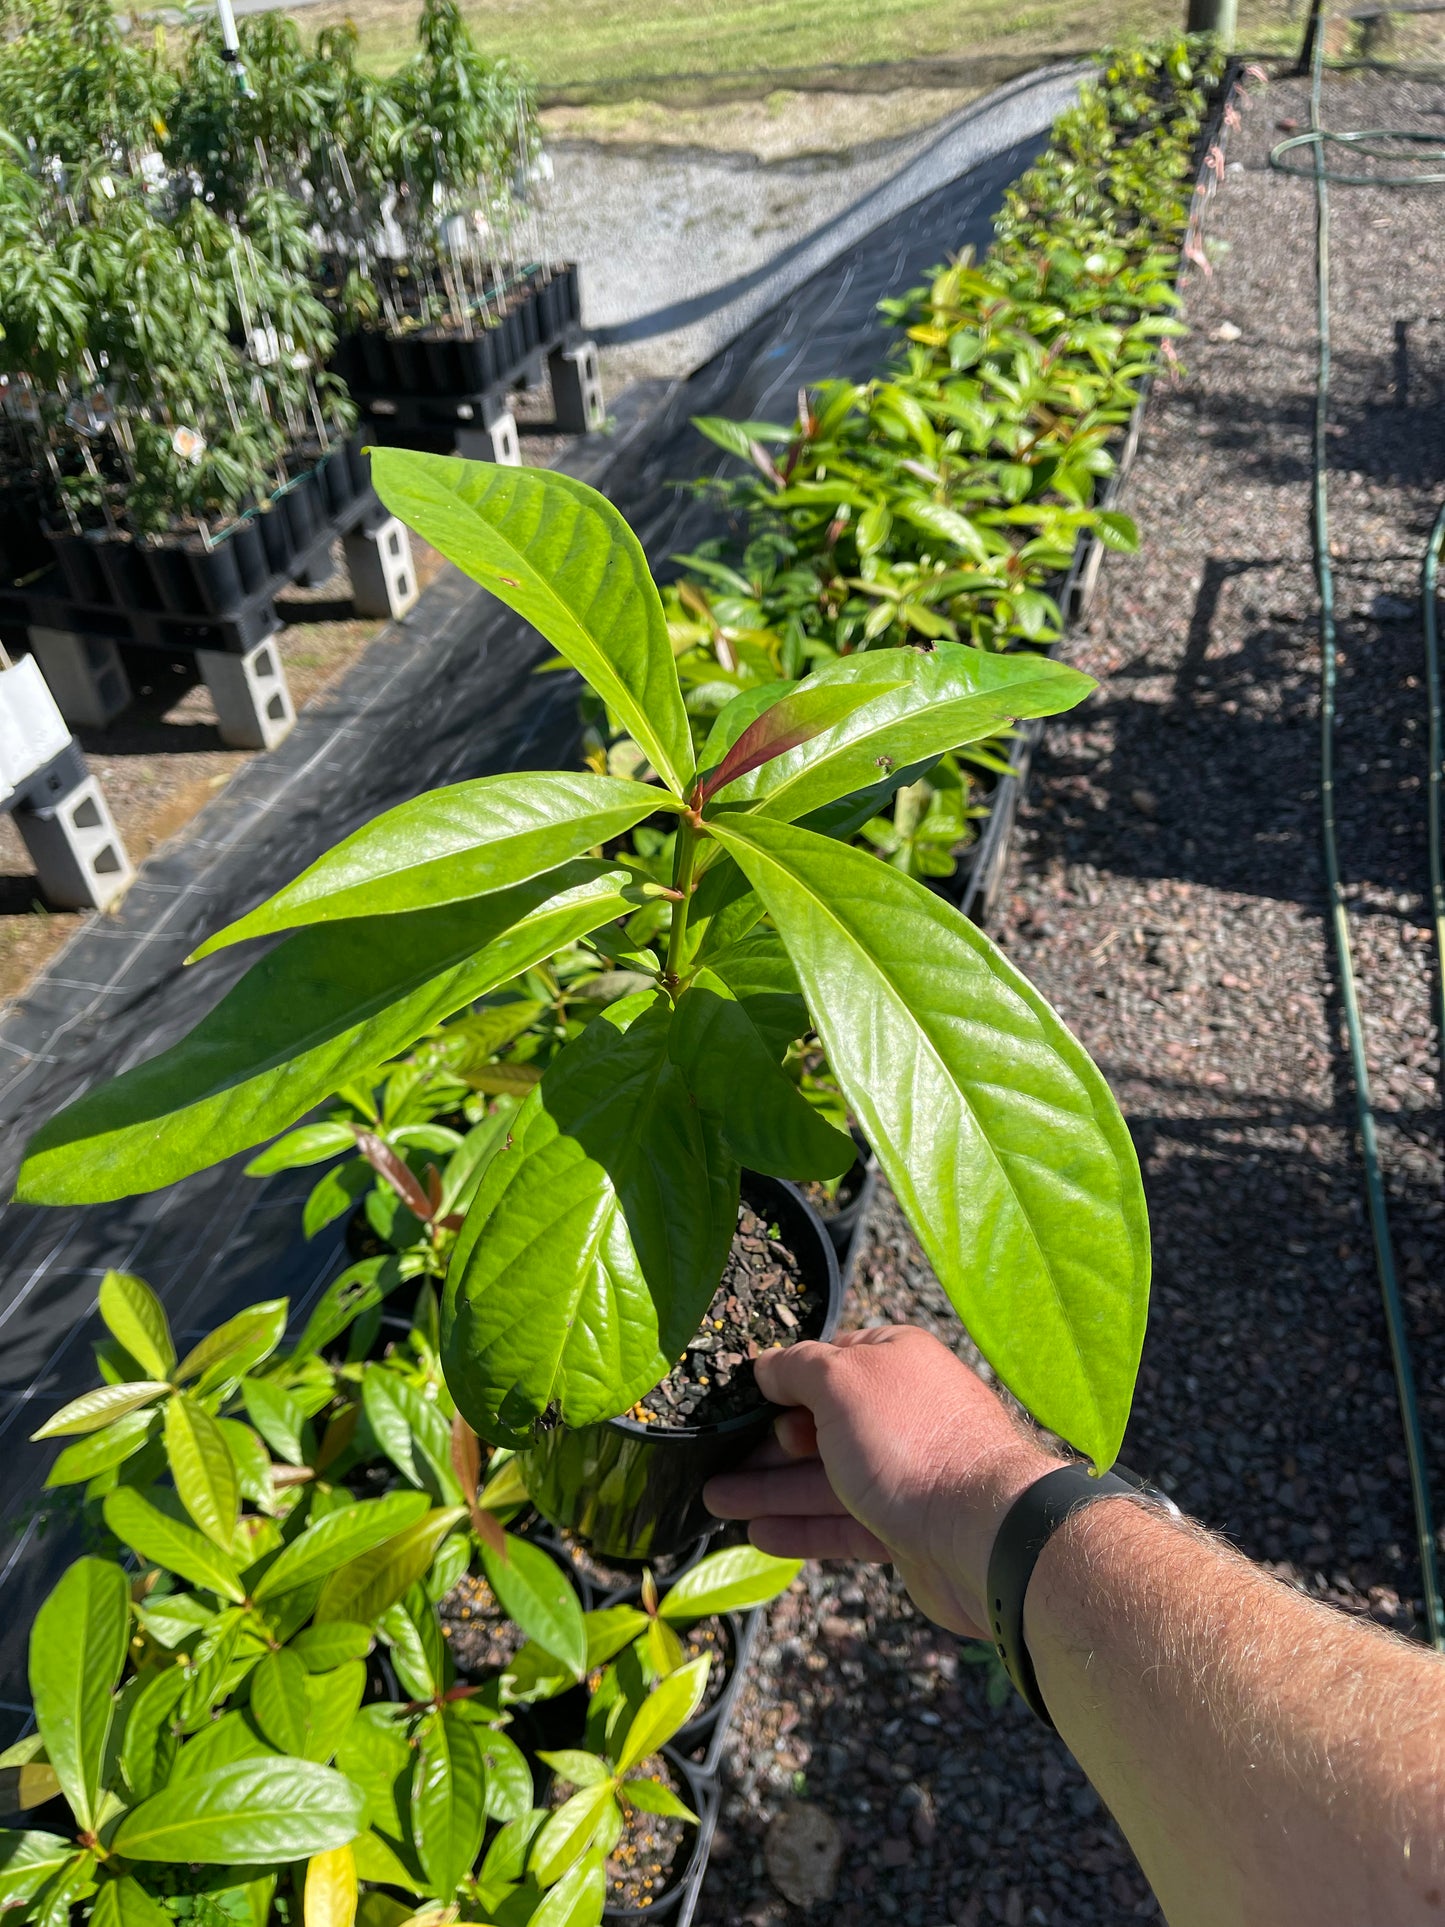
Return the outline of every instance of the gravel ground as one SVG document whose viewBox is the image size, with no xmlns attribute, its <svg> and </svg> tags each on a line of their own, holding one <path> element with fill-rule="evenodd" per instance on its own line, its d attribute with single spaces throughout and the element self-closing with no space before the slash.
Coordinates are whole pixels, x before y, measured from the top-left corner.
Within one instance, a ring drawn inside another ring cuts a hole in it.
<svg viewBox="0 0 1445 1927">
<path fill-rule="evenodd" d="M 1210 222 L 1215 274 L 1189 287 L 1188 376 L 1155 396 L 1126 503 L 1145 533 L 1138 558 L 1112 557 L 1073 657 L 1104 683 L 1081 717 L 1048 732 L 1014 849 L 999 936 L 1103 1064 L 1130 1120 L 1145 1168 L 1157 1258 L 1151 1325 L 1125 1457 L 1252 1556 L 1339 1608 L 1411 1630 L 1420 1611 L 1402 1437 L 1364 1217 L 1318 859 L 1316 641 L 1306 513 L 1314 352 L 1312 191 L 1266 172 L 1268 147 L 1308 112 L 1301 85 L 1281 82 L 1251 104 Z M 1129 1852 L 1063 1748 L 1015 1703 L 988 1708 L 988 1669 L 919 1618 L 888 1574 L 813 1567 L 779 1605 L 733 1734 L 728 1803 L 698 1922 L 1021 1923 L 1084 1927 L 1158 1915 Z M 1432 1014 L 1424 816 L 1425 736 L 1416 570 L 1445 475 L 1445 325 L 1440 316 L 1439 199 L 1371 190 L 1335 195 L 1336 369 L 1330 477 L 1341 608 L 1339 822 L 1386 1170 L 1436 1491 L 1445 1497 L 1445 1291 L 1437 1041 Z M 891 1199 L 875 1215 L 851 1313 L 856 1322 L 913 1319 L 969 1349 Z M 807 1911 L 779 1897 L 764 1856 L 801 1801 L 823 1809 L 843 1834 L 836 1892 Z M 1440 125 L 1440 89 L 1361 76 L 1330 84 L 1325 115 L 1334 126 Z"/>
</svg>

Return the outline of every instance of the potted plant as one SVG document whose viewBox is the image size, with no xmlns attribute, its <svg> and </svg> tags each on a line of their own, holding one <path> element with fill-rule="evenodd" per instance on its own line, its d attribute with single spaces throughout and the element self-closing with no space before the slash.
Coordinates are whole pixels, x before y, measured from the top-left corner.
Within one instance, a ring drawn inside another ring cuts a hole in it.
<svg viewBox="0 0 1445 1927">
<path fill-rule="evenodd" d="M 373 457 L 378 490 L 391 509 L 538 628 L 580 670 L 642 748 L 656 781 L 560 772 L 487 778 L 417 798 L 368 824 L 271 899 L 202 945 L 199 956 L 248 938 L 285 934 L 184 1041 L 60 1111 L 33 1138 L 18 1186 L 27 1201 L 69 1203 L 151 1190 L 290 1128 L 310 1109 L 436 1024 L 560 948 L 583 940 L 648 983 L 611 1004 L 550 1062 L 487 1165 L 447 1267 L 441 1362 L 457 1409 L 485 1439 L 528 1447 L 547 1427 L 603 1425 L 647 1397 L 695 1337 L 736 1238 L 743 1169 L 783 1180 L 840 1174 L 854 1160 L 853 1140 L 822 1121 L 779 1067 L 788 1044 L 810 1028 L 944 1285 L 999 1375 L 1040 1418 L 1105 1466 L 1118 1450 L 1142 1340 L 1149 1268 L 1146 1218 L 1135 1151 L 1103 1078 L 1046 1003 L 978 931 L 921 884 L 842 840 L 937 755 L 1018 717 L 1059 712 L 1088 694 L 1090 679 L 1058 662 L 951 645 L 864 653 L 825 666 L 803 681 L 747 692 L 724 710 L 695 757 L 661 603 L 635 537 L 604 497 L 564 476 L 380 449 Z M 676 826 L 670 884 L 596 853 L 651 816 Z M 642 910 L 653 936 L 634 945 L 628 924 Z"/>
</svg>

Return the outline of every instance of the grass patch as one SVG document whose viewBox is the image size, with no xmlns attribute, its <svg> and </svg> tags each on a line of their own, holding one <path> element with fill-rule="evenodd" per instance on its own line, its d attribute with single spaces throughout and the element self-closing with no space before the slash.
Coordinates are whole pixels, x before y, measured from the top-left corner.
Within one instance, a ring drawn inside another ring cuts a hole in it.
<svg viewBox="0 0 1445 1927">
<path fill-rule="evenodd" d="M 771 94 L 784 74 L 792 87 L 816 73 L 819 85 L 842 69 L 918 68 L 933 63 L 987 65 L 1003 56 L 1044 55 L 1099 47 L 1131 34 L 1158 33 L 1164 17 L 1157 0 L 1052 0 L 1021 10 L 1015 0 L 833 0 L 826 7 L 804 0 L 463 0 L 463 10 L 483 49 L 525 61 L 550 98 L 586 99 L 616 95 L 619 89 L 665 99 L 715 80 L 721 97 Z M 322 0 L 297 10 L 307 29 L 350 18 L 361 31 L 364 58 L 380 72 L 396 67 L 410 52 L 419 0 Z M 1251 46 L 1293 46 L 1300 32 L 1281 0 L 1243 0 L 1240 41 Z M 883 90 L 894 83 L 883 73 L 875 83 Z"/>
</svg>

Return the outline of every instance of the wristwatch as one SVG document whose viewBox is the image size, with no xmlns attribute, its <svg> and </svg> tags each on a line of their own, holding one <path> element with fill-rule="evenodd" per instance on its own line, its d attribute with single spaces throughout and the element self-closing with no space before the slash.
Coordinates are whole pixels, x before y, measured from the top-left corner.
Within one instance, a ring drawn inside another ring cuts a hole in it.
<svg viewBox="0 0 1445 1927">
<path fill-rule="evenodd" d="M 1016 1499 L 1000 1524 L 990 1557 L 987 1578 L 989 1621 L 997 1653 L 1023 1700 L 1046 1726 L 1055 1727 L 1042 1696 L 1023 1632 L 1024 1605 L 1028 1585 L 1039 1556 L 1052 1534 L 1076 1512 L 1102 1498 L 1119 1497 L 1148 1500 L 1179 1517 L 1179 1509 L 1169 1497 L 1121 1465 L 1098 1477 L 1083 1463 L 1070 1463 L 1041 1476 Z"/>
</svg>

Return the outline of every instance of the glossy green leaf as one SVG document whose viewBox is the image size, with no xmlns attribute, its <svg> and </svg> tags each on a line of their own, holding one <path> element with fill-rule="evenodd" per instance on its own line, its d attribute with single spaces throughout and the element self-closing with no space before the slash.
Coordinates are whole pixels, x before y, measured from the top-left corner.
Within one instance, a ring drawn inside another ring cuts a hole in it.
<svg viewBox="0 0 1445 1927">
<path fill-rule="evenodd" d="M 879 682 L 809 680 L 784 686 L 787 691 L 756 713 L 723 750 L 722 742 L 743 713 L 734 700 L 719 718 L 708 747 L 722 750 L 714 767 L 704 766 L 700 773 L 702 802 L 778 758 L 844 723 L 856 710 L 873 701 L 885 685 Z M 901 683 L 907 679 L 907 656 L 902 652 L 880 652 L 880 660 L 891 660 L 898 665 L 894 680 Z"/>
<path fill-rule="evenodd" d="M 158 1297 L 144 1281 L 130 1274 L 109 1269 L 102 1280 L 99 1293 L 99 1309 L 103 1322 L 145 1375 L 152 1380 L 168 1379 L 177 1357 L 166 1314 Z"/>
<path fill-rule="evenodd" d="M 249 1420 L 279 1459 L 293 1466 L 303 1466 L 307 1463 L 306 1414 L 298 1399 L 282 1385 L 264 1378 L 244 1377 L 240 1383 L 241 1394 Z"/>
<path fill-rule="evenodd" d="M 858 1155 L 852 1139 L 826 1123 L 785 1073 L 746 1009 L 719 975 L 703 967 L 677 1002 L 668 1047 L 702 1113 L 713 1119 L 732 1156 L 747 1169 L 794 1180 L 821 1179 L 842 1175 Z"/>
<path fill-rule="evenodd" d="M 420 1894 L 425 1890 L 407 1868 L 397 1853 L 380 1834 L 372 1831 L 362 1834 L 351 1844 L 358 1877 L 364 1881 L 399 1887 L 406 1892 Z M 359 1927 L 376 1927 L 375 1917 L 364 1912 L 366 1902 L 380 1901 L 399 1909 L 394 1918 L 397 1924 L 410 1919 L 414 1910 L 391 1900 L 389 1896 L 367 1893 L 362 1897 L 357 1916 Z"/>
<path fill-rule="evenodd" d="M 484 1768 L 477 1740 L 469 1722 L 447 1707 L 430 1714 L 420 1727 L 411 1801 L 412 1837 L 432 1891 L 447 1903 L 478 1858 L 485 1824 Z"/>
<path fill-rule="evenodd" d="M 355 1622 L 337 1621 L 305 1628 L 290 1641 L 290 1648 L 311 1673 L 326 1673 L 348 1661 L 367 1658 L 375 1642 L 369 1628 Z"/>
<path fill-rule="evenodd" d="M 319 1764 L 329 1764 L 360 1705 L 366 1685 L 366 1666 L 361 1658 L 353 1658 L 324 1672 L 308 1672 L 304 1684 L 308 1717 L 308 1735 L 303 1757 Z"/>
<path fill-rule="evenodd" d="M 163 1437 L 177 1493 L 196 1526 L 225 1553 L 232 1550 L 240 1501 L 238 1474 L 234 1459 L 215 1419 L 196 1400 L 181 1392 L 168 1400 Z"/>
<path fill-rule="evenodd" d="M 306 1691 L 307 1672 L 300 1658 L 285 1648 L 264 1655 L 251 1677 L 251 1709 L 256 1722 L 264 1736 L 279 1752 L 299 1757 L 306 1756 L 309 1727 Z"/>
<path fill-rule="evenodd" d="M 586 1664 L 587 1642 L 580 1600 L 568 1576 L 541 1547 L 507 1533 L 504 1558 L 487 1545 L 480 1547 L 485 1576 L 503 1609 L 532 1640 L 572 1669 L 579 1679 Z"/>
<path fill-rule="evenodd" d="M 633 1719 L 617 1756 L 617 1770 L 624 1774 L 660 1749 L 684 1727 L 697 1710 L 705 1690 L 710 1660 L 705 1654 L 667 1676 L 649 1694 Z"/>
<path fill-rule="evenodd" d="M 122 1486 L 107 1494 L 103 1502 L 104 1517 L 111 1531 L 143 1558 L 179 1575 L 187 1581 L 238 1603 L 245 1598 L 238 1563 L 198 1532 L 159 1509 L 136 1490 Z"/>
<path fill-rule="evenodd" d="M 670 1009 L 665 998 L 642 995 L 610 1008 L 559 1054 L 512 1122 L 511 1146 L 491 1163 L 451 1258 L 444 1304 L 443 1363 L 452 1398 L 475 1431 L 496 1443 L 523 1444 L 536 1417 L 555 1399 L 566 1422 L 576 1426 L 614 1415 L 656 1383 L 682 1351 L 717 1285 L 735 1227 L 739 1169 L 696 1106 L 668 1052 Z"/>
<path fill-rule="evenodd" d="M 195 1862 L 211 1865 L 265 1865 L 291 1861 L 349 1843 L 365 1824 L 365 1796 L 338 1772 L 297 1759 L 243 1762 L 164 1788 L 125 1815 L 112 1840 L 113 1850 L 128 1859 L 146 1862 Z"/>
<path fill-rule="evenodd" d="M 158 1381 L 127 1381 L 121 1384 L 101 1386 L 70 1401 L 31 1435 L 32 1442 L 54 1437 L 92 1434 L 119 1417 L 150 1404 L 173 1389 L 169 1383 Z"/>
<path fill-rule="evenodd" d="M 525 1814 L 531 1809 L 533 1790 L 531 1768 L 517 1744 L 505 1732 L 480 1726 L 476 1731 L 486 1774 L 486 1810 L 489 1817 L 504 1824 Z"/>
<path fill-rule="evenodd" d="M 246 916 L 209 938 L 195 954 L 196 960 L 238 941 L 284 930 L 346 919 L 392 915 L 474 898 L 538 877 L 616 838 L 671 800 L 654 786 L 590 773 L 543 772 L 494 776 L 426 792 L 377 817 L 337 845 L 291 883 Z M 336 1132 L 337 1126 L 311 1126 L 311 1132 Z"/>
<path fill-rule="evenodd" d="M 284 1336 L 290 1301 L 283 1298 L 246 1307 L 198 1342 L 176 1368 L 175 1379 L 183 1384 L 195 1378 L 197 1392 L 202 1395 L 229 1381 L 241 1379 L 272 1354 Z"/>
<path fill-rule="evenodd" d="M 636 535 L 606 498 L 581 482 L 557 472 L 488 465 L 398 449 L 379 448 L 372 451 L 373 483 L 386 506 L 444 555 L 535 626 L 600 695 L 675 794 L 683 797 L 693 772 L 690 735 L 662 605 Z"/>
<path fill-rule="evenodd" d="M 742 808 L 781 821 L 792 820 L 875 783 L 884 772 L 992 735 L 1014 718 L 1056 714 L 1075 705 L 1095 687 L 1093 680 L 1067 665 L 1038 653 L 995 654 L 968 646 L 940 642 L 929 654 L 911 650 L 881 650 L 847 657 L 818 671 L 808 680 L 826 686 L 839 682 L 878 688 L 879 693 L 839 723 L 718 792 L 713 808 Z M 896 664 L 909 666 L 909 679 L 899 682 Z"/>
<path fill-rule="evenodd" d="M 668 1589 L 660 1604 L 662 1618 L 675 1623 L 688 1623 L 717 1614 L 749 1610 L 767 1603 L 786 1591 L 802 1569 L 803 1561 L 777 1558 L 746 1544 L 721 1549 L 704 1557 Z"/>
<path fill-rule="evenodd" d="M 245 1165 L 245 1175 L 255 1177 L 268 1176 L 282 1171 L 308 1167 L 354 1150 L 356 1141 L 355 1130 L 349 1123 L 321 1122 L 298 1127 L 260 1152 Z M 225 932 L 216 938 L 211 939 L 200 954 L 222 946 Z"/>
<path fill-rule="evenodd" d="M 393 1844 L 400 1844 L 405 1830 L 398 1806 L 398 1794 L 407 1785 L 413 1754 L 400 1708 L 384 1704 L 371 1704 L 359 1710 L 337 1745 L 336 1767 L 365 1794 L 371 1828 L 387 1837 Z"/>
<path fill-rule="evenodd" d="M 754 1027 L 763 1038 L 775 1062 L 782 1060 L 791 1044 L 809 1030 L 810 1022 L 797 975 L 776 930 L 756 928 L 728 945 L 707 955 L 704 966 L 723 981 L 730 993 L 741 1003 Z"/>
<path fill-rule="evenodd" d="M 29 1683 L 36 1720 L 50 1764 L 81 1829 L 92 1829 L 99 1809 L 106 1752 L 130 1629 L 130 1595 L 124 1571 L 111 1561 L 86 1556 L 69 1567 L 42 1604 L 30 1630 Z"/>
<path fill-rule="evenodd" d="M 178 1744 L 176 1729 L 179 1705 L 189 1685 L 186 1670 L 177 1664 L 161 1671 L 146 1683 L 131 1705 L 124 1730 L 120 1764 L 125 1783 L 135 1801 L 148 1797 L 169 1775 Z"/>
<path fill-rule="evenodd" d="M 47 1881 L 59 1873 L 76 1852 L 71 1839 L 36 1830 L 0 1830 L 0 1909 L 22 1908 Z"/>
<path fill-rule="evenodd" d="M 571 1868 L 545 1895 L 530 1917 L 528 1927 L 601 1927 L 606 1901 L 606 1876 L 602 1866 L 584 1862 Z"/>
<path fill-rule="evenodd" d="M 551 1885 L 587 1851 L 607 1810 L 615 1800 L 610 1778 L 578 1790 L 553 1812 L 541 1829 L 532 1848 L 529 1869 L 542 1886 Z"/>
<path fill-rule="evenodd" d="M 236 1467 L 240 1494 L 257 1505 L 269 1510 L 275 1497 L 270 1453 L 261 1439 L 249 1425 L 238 1419 L 222 1417 L 216 1421 Z"/>
<path fill-rule="evenodd" d="M 640 1633 L 645 1631 L 649 1623 L 648 1615 L 636 1606 L 620 1605 L 587 1612 L 584 1619 L 587 1641 L 586 1670 L 590 1673 L 614 1657 Z"/>
<path fill-rule="evenodd" d="M 169 1914 L 131 1875 L 104 1881 L 99 1886 L 90 1916 L 91 1927 L 173 1927 L 174 1916 Z"/>
<path fill-rule="evenodd" d="M 340 1620 L 370 1625 L 424 1576 L 442 1540 L 466 1515 L 464 1506 L 433 1511 L 330 1574 L 324 1583 L 313 1618 L 317 1624 Z"/>
<path fill-rule="evenodd" d="M 424 1518 L 430 1509 L 424 1493 L 398 1490 L 376 1499 L 355 1502 L 323 1515 L 285 1546 L 251 1589 L 252 1597 L 259 1603 L 327 1577 L 342 1566 L 394 1538 L 400 1532 Z M 354 1626 L 348 1636 L 355 1638 Z"/>
<path fill-rule="evenodd" d="M 1134 1147 L 1103 1077 L 1049 1006 L 982 934 L 933 892 L 860 850 L 839 846 L 796 826 L 736 818 L 715 829 L 764 898 L 798 971 L 831 1066 L 949 1296 L 993 1369 L 1038 1418 L 1105 1467 L 1116 1457 L 1132 1394 L 1147 1310 L 1149 1259 L 1147 1217 Z"/>
<path fill-rule="evenodd" d="M 596 1755 L 574 1749 L 539 1751 L 538 1758 L 552 1769 L 559 1778 L 580 1788 L 599 1784 L 611 1778 L 611 1770 L 607 1763 Z"/>
<path fill-rule="evenodd" d="M 416 1485 L 429 1485 L 435 1497 L 448 1504 L 462 1503 L 463 1493 L 450 1463 L 450 1425 L 435 1403 L 397 1374 L 369 1364 L 364 1372 L 362 1386 L 365 1411 L 378 1442 L 407 1479 Z"/>
<path fill-rule="evenodd" d="M 240 1710 L 234 1708 L 217 1718 L 207 1720 L 196 1734 L 183 1745 L 165 1778 L 171 1784 L 242 1762 L 277 1758 L 283 1749 L 277 1749 Z"/>
<path fill-rule="evenodd" d="M 49 1121 L 33 1139 L 16 1193 L 28 1202 L 96 1202 L 158 1188 L 281 1131 L 347 1081 L 400 1050 L 455 1011 L 605 921 L 631 913 L 625 873 L 580 860 L 544 877 L 476 901 L 389 918 L 383 940 L 371 919 L 305 931 L 286 939 L 260 960 L 186 1038 L 159 1056 L 82 1097 Z"/>
<path fill-rule="evenodd" d="M 156 1425 L 157 1411 L 152 1408 L 131 1411 L 114 1420 L 103 1429 L 81 1438 L 58 1454 L 47 1475 L 45 1483 L 49 1487 L 80 1483 L 123 1463 L 141 1449 L 152 1435 Z"/>
<path fill-rule="evenodd" d="M 638 1778 L 624 1781 L 619 1790 L 622 1799 L 643 1811 L 661 1816 L 675 1818 L 694 1824 L 698 1824 L 698 1817 L 671 1789 L 655 1779 Z"/>
</svg>

